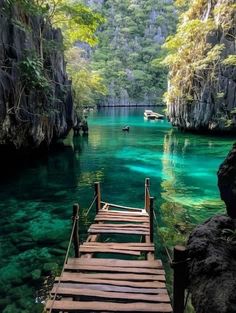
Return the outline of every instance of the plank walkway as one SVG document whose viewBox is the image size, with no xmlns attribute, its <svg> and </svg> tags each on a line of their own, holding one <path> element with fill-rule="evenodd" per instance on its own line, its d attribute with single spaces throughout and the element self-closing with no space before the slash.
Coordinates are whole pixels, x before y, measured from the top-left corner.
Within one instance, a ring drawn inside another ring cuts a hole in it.
<svg viewBox="0 0 236 313">
<path fill-rule="evenodd" d="M 172 312 L 172 308 L 170 304 L 170 300 L 165 283 L 165 272 L 163 268 L 161 260 L 155 260 L 154 255 L 155 249 L 152 238 L 152 224 L 150 210 L 150 197 L 145 193 L 145 209 L 130 208 L 118 206 L 103 202 L 97 202 L 97 213 L 94 222 L 89 228 L 87 241 L 80 245 L 79 250 L 79 257 L 75 258 L 68 258 L 64 266 L 61 276 L 56 278 L 51 294 L 52 299 L 48 300 L 46 304 L 46 312 L 53 312 L 155 312 Z M 124 242 L 107 242 L 108 239 L 112 240 L 113 235 L 120 234 L 113 239 L 122 237 Z M 129 242 L 132 237 L 133 242 Z"/>
</svg>

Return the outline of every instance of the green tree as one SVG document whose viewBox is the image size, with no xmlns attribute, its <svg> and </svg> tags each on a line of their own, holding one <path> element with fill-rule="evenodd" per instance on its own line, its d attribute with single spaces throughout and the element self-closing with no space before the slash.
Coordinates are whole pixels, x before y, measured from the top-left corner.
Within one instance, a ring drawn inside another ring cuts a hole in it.
<svg viewBox="0 0 236 313">
<path fill-rule="evenodd" d="M 68 62 L 67 70 L 73 82 L 74 100 L 76 109 L 79 110 L 84 106 L 94 106 L 97 100 L 100 96 L 104 96 L 107 92 L 106 88 L 103 83 L 101 76 L 97 71 L 92 70 L 89 61 L 83 58 L 83 50 L 78 47 L 73 47 L 66 52 L 66 55 Z"/>
<path fill-rule="evenodd" d="M 182 103 L 197 101 L 203 81 L 206 86 L 217 89 L 219 73 L 222 65 L 233 65 L 236 63 L 233 54 L 228 56 L 224 44 L 211 42 L 209 39 L 213 34 L 219 31 L 225 33 L 225 37 L 229 36 L 233 36 L 231 31 L 234 26 L 234 17 L 236 10 L 236 6 L 233 0 L 229 0 L 220 6 L 213 6 L 209 12 L 208 8 L 208 0 L 193 0 L 189 1 L 187 6 L 185 1 L 178 0 L 178 3 L 185 6 L 186 11 L 180 17 L 180 19 L 176 34 L 168 37 L 163 47 L 168 50 L 168 55 L 162 63 L 169 67 L 169 87 L 165 97 L 168 106 L 177 101 Z M 203 12 L 208 12 L 208 16 L 203 19 Z"/>
</svg>

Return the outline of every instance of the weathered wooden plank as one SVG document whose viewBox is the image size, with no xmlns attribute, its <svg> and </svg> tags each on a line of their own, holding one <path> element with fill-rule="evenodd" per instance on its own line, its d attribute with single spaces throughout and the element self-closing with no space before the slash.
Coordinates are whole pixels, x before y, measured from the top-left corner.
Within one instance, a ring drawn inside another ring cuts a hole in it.
<svg viewBox="0 0 236 313">
<path fill-rule="evenodd" d="M 57 301 L 49 300 L 46 305 L 46 309 L 49 310 L 51 307 L 56 310 L 62 310 L 70 312 L 75 312 L 80 310 L 85 311 L 93 311 L 122 312 L 154 312 L 171 313 L 172 311 L 171 305 L 167 303 L 145 303 L 141 302 L 125 303 L 103 302 L 92 301 L 86 302 L 78 301 L 80 302 L 74 301 Z"/>
<path fill-rule="evenodd" d="M 104 223 L 102 224 L 93 224 L 89 227 L 99 227 L 103 228 L 105 225 L 105 227 L 124 228 L 137 228 L 135 227 L 139 228 L 143 228 L 148 229 L 150 228 L 149 225 L 140 223 L 119 223 L 121 224 L 115 223 Z"/>
<path fill-rule="evenodd" d="M 153 302 L 170 302 L 170 297 L 166 294 L 155 294 L 149 295 L 140 293 L 136 294 L 129 293 L 125 293 L 119 292 L 121 293 L 113 292 L 107 292 L 99 290 L 83 289 L 74 288 L 62 287 L 56 288 L 58 287 L 54 287 L 51 293 L 54 294 L 62 295 L 75 296 L 83 296 L 97 298 L 106 298 L 116 300 L 114 299 L 134 300 Z"/>
<path fill-rule="evenodd" d="M 97 247 L 101 248 L 106 247 L 104 248 L 127 249 L 135 249 L 154 249 L 154 245 L 150 244 L 138 244 L 136 245 L 131 243 L 127 244 L 107 242 L 103 243 L 86 243 L 86 242 L 82 244 L 81 247 Z"/>
<path fill-rule="evenodd" d="M 136 229 L 130 229 L 132 230 L 126 229 L 109 229 L 103 228 L 105 229 L 92 228 L 87 231 L 92 234 L 102 233 L 113 234 L 129 234 L 140 235 L 144 235 L 149 234 L 149 230 L 147 231 Z"/>
<path fill-rule="evenodd" d="M 143 260 L 127 260 L 111 259 L 97 258 L 99 259 L 93 258 L 88 260 L 84 259 L 76 258 L 69 258 L 67 264 L 89 265 L 97 265 L 113 267 L 125 267 L 146 268 L 157 268 L 161 269 L 163 268 L 161 260 L 155 260 L 151 261 Z"/>
<path fill-rule="evenodd" d="M 154 252 L 154 247 L 135 247 L 123 246 L 125 247 L 119 246 L 114 246 L 116 245 L 110 246 L 105 246 L 107 245 L 101 246 L 94 246 L 88 245 L 90 246 L 85 245 L 81 245 L 80 248 L 80 252 L 103 252 L 103 253 L 107 252 L 111 252 L 114 250 L 119 251 L 115 253 L 120 253 L 122 250 L 124 254 L 125 253 L 129 254 L 129 252 L 144 252 L 146 251 L 150 252 Z M 133 254 L 136 255 L 135 253 Z"/>
<path fill-rule="evenodd" d="M 144 209 L 142 208 L 137 208 L 125 206 L 115 204 L 106 202 L 100 202 L 106 204 L 110 207 L 114 208 L 118 208 L 128 210 L 134 211 L 132 210 L 137 211 L 144 211 Z"/>
<path fill-rule="evenodd" d="M 163 288 L 141 288 L 116 286 L 103 284 L 88 284 L 70 283 L 60 283 L 60 287 L 65 288 L 72 288 L 77 289 L 75 288 L 82 289 L 97 290 L 113 292 L 132 293 L 152 294 L 167 294 L 167 289 Z M 57 285 L 59 284 L 54 284 L 55 287 L 59 286 Z"/>
<path fill-rule="evenodd" d="M 135 250 L 142 251 L 154 251 L 154 245 L 148 245 L 150 244 L 144 245 L 130 245 L 124 244 L 126 245 L 118 244 L 106 244 L 108 243 L 100 244 L 89 244 L 85 243 L 79 247 L 83 248 L 81 247 L 90 248 L 96 248 L 105 249 L 103 248 L 110 249 L 127 250 L 132 250 L 137 251 Z"/>
<path fill-rule="evenodd" d="M 86 242 L 82 244 L 84 245 L 93 246 L 102 246 L 104 245 L 109 246 L 118 245 L 122 246 L 126 246 L 131 247 L 129 246 L 136 247 L 154 247 L 154 244 L 152 243 L 148 243 L 142 242 L 144 243 L 134 242 L 126 242 L 122 243 L 112 242 Z"/>
<path fill-rule="evenodd" d="M 145 226 L 144 228 L 142 224 L 138 224 L 134 226 L 130 226 L 129 228 L 129 226 L 123 227 L 122 224 L 108 224 L 110 226 L 106 226 L 108 225 L 104 223 L 100 223 L 102 224 L 93 224 L 89 227 L 92 229 L 94 228 L 98 229 L 102 228 L 101 229 L 105 228 L 108 229 L 124 229 L 129 230 L 133 229 L 146 231 L 150 229 L 146 227 Z"/>
<path fill-rule="evenodd" d="M 135 273 L 143 273 L 161 275 L 165 275 L 165 271 L 163 270 L 151 268 L 146 268 L 126 267 L 119 267 L 105 266 L 91 265 L 93 266 L 88 265 L 70 264 L 66 264 L 65 266 L 65 270 L 72 270 L 89 271 L 100 272 L 98 271 L 108 272 Z"/>
<path fill-rule="evenodd" d="M 126 274 L 120 273 L 79 273 L 65 272 L 62 274 L 62 278 L 64 278 L 68 279 L 73 278 L 73 280 L 82 278 L 95 279 L 116 280 L 122 280 L 141 281 L 165 281 L 165 276 L 163 275 L 143 274 L 130 274 L 124 273 Z"/>
<path fill-rule="evenodd" d="M 106 211 L 102 211 L 100 210 L 97 215 L 98 216 L 104 215 L 111 216 L 113 215 L 118 216 L 123 216 L 140 217 L 149 217 L 148 213 L 146 211 L 144 212 L 134 212 L 120 211 L 116 210 L 118 211 L 109 211 L 111 210 Z"/>
<path fill-rule="evenodd" d="M 125 254 L 137 256 L 140 256 L 141 251 L 140 253 L 137 248 L 135 252 L 135 250 L 123 249 L 108 248 L 104 247 L 105 248 L 95 247 L 87 247 L 81 246 L 79 250 L 81 254 L 82 253 L 110 253 Z"/>
<path fill-rule="evenodd" d="M 120 286 L 134 287 L 147 288 L 165 288 L 165 286 L 166 286 L 164 282 L 156 281 L 147 281 L 149 282 L 143 281 L 129 281 L 123 280 L 125 281 L 119 280 L 108 280 L 92 278 L 77 276 L 73 273 L 68 273 L 64 272 L 62 276 L 55 279 L 57 281 L 60 279 L 61 282 L 70 282 L 85 283 L 98 284 L 102 284 Z"/>
<path fill-rule="evenodd" d="M 98 215 L 97 217 L 96 215 L 95 221 L 100 221 L 123 222 L 138 222 L 136 223 L 142 222 L 149 223 L 149 221 L 148 217 L 126 217 L 110 216 L 102 216 Z"/>
<path fill-rule="evenodd" d="M 137 244 L 130 242 L 129 243 L 127 242 L 123 243 L 119 242 L 87 242 L 85 241 L 82 245 L 82 246 L 89 247 L 98 247 L 117 248 L 115 249 L 119 248 L 123 249 L 134 248 L 154 248 L 154 244 L 150 243 L 137 243 Z"/>
</svg>

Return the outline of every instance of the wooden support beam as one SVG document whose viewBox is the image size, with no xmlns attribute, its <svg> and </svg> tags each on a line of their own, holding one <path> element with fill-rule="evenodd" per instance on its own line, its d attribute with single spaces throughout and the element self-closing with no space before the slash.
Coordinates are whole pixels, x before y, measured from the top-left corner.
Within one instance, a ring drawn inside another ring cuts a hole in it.
<svg viewBox="0 0 236 313">
<path fill-rule="evenodd" d="M 101 193 L 100 184 L 101 183 L 97 182 L 95 184 L 95 196 L 97 197 L 96 200 L 96 215 L 101 209 Z"/>
<path fill-rule="evenodd" d="M 149 212 L 150 204 L 150 196 L 149 192 L 150 184 L 150 178 L 146 178 L 145 181 L 145 209 L 148 213 Z"/>
<path fill-rule="evenodd" d="M 152 244 L 153 240 L 153 234 L 154 232 L 153 227 L 154 223 L 153 225 L 154 214 L 153 209 L 154 211 L 154 197 L 150 197 L 150 208 L 149 212 L 150 224 L 150 241 Z"/>
<path fill-rule="evenodd" d="M 174 270 L 173 291 L 173 313 L 184 313 L 185 293 L 186 282 L 187 264 L 187 251 L 185 247 L 183 246 L 175 246 L 174 249 L 174 259 L 172 265 L 172 266 Z"/>
<path fill-rule="evenodd" d="M 73 226 L 75 222 L 73 237 L 74 246 L 75 256 L 77 259 L 79 256 L 79 232 L 78 234 L 79 229 L 78 225 L 79 219 L 79 206 L 78 204 L 74 204 L 73 207 Z"/>
</svg>

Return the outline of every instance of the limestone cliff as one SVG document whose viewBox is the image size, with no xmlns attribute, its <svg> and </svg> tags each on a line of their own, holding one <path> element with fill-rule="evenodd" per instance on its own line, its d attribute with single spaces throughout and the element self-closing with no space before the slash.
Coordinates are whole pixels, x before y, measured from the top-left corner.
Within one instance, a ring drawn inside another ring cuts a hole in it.
<svg viewBox="0 0 236 313">
<path fill-rule="evenodd" d="M 53 29 L 49 24 L 44 21 L 40 15 L 33 12 L 28 12 L 20 3 L 16 5 L 9 5 L 10 1 L 0 0 L 0 95 L 0 146 L 8 146 L 20 149 L 29 149 L 36 148 L 40 146 L 48 146 L 53 141 L 66 135 L 76 121 L 73 105 L 71 89 L 71 85 L 66 73 L 63 52 L 63 41 L 61 32 L 57 29 Z"/>
<path fill-rule="evenodd" d="M 226 203 L 227 212 L 230 217 L 234 219 L 236 218 L 236 145 L 235 143 L 232 149 L 225 160 L 221 165 L 218 172 L 218 184 L 220 191 L 222 200 Z"/>
<path fill-rule="evenodd" d="M 235 60 L 236 46 L 236 12 L 234 0 L 207 0 L 201 1 L 195 0 L 191 0 L 189 10 L 185 13 L 184 18 L 180 21 L 178 40 L 184 33 L 185 42 L 181 42 L 176 52 L 173 56 L 176 58 L 170 66 L 169 85 L 167 97 L 168 108 L 167 112 L 170 120 L 173 125 L 185 130 L 232 132 L 236 131 L 236 64 Z"/>
</svg>

